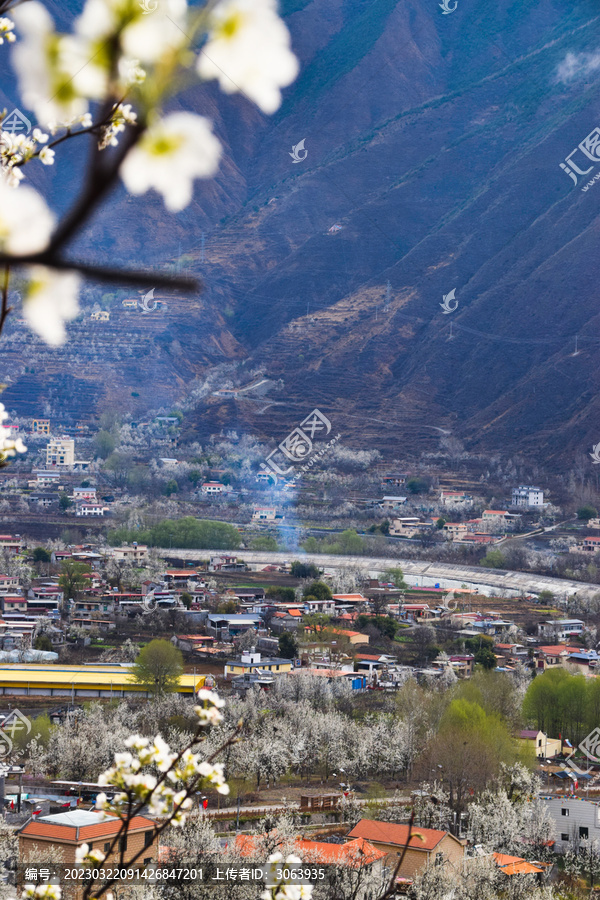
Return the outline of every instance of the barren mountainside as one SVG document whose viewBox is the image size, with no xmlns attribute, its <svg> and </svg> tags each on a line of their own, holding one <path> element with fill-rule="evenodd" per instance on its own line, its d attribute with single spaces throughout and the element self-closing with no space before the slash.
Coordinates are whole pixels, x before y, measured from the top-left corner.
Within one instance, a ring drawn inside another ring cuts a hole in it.
<svg viewBox="0 0 600 900">
<path fill-rule="evenodd" d="M 600 440 L 597 362 L 600 354 L 597 291 L 600 185 L 581 190 L 600 168 L 593 139 L 571 159 L 586 175 L 570 175 L 559 166 L 600 123 L 600 11 L 596 3 L 557 0 L 460 0 L 454 13 L 444 16 L 436 1 L 350 0 L 288 0 L 282 4 L 303 69 L 275 117 L 264 117 L 241 96 L 226 98 L 211 88 L 188 92 L 184 105 L 211 117 L 226 152 L 218 179 L 197 187 L 194 203 L 178 216 L 167 215 L 155 195 L 130 199 L 120 188 L 73 249 L 74 254 L 131 265 L 173 266 L 200 275 L 205 285 L 199 298 L 166 298 L 167 311 L 150 315 L 122 310 L 121 301 L 132 293 L 93 284 L 84 297 L 84 320 L 72 328 L 73 341 L 61 351 L 34 353 L 35 377 L 24 371 L 20 326 L 14 323 L 3 337 L 2 375 L 15 379 L 2 398 L 10 409 L 32 414 L 45 401 L 72 404 L 75 418 L 90 418 L 114 402 L 137 417 L 182 398 L 217 366 L 228 364 L 228 385 L 244 386 L 258 369 L 275 383 L 260 397 L 254 389 L 226 397 L 210 394 L 186 416 L 187 433 L 201 439 L 224 426 L 278 441 L 316 405 L 330 417 L 346 444 L 361 450 L 375 445 L 385 453 L 436 448 L 442 431 L 452 432 L 468 448 L 519 451 L 552 465 Z M 72 167 L 32 173 L 31 182 L 46 185 L 58 209 L 72 200 L 78 169 L 74 158 Z M 109 326 L 89 320 L 95 302 L 112 311 Z M 446 315 L 440 303 L 453 290 L 457 307 Z M 289 154 L 301 140 L 307 155 L 298 163 Z M 7 94 L 0 102 L 9 108 L 15 101 Z"/>
</svg>

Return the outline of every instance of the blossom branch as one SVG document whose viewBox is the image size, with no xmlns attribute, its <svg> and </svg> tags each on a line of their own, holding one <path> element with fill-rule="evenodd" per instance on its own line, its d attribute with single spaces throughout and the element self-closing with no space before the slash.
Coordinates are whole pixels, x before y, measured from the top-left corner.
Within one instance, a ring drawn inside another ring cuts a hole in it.
<svg viewBox="0 0 600 900">
<path fill-rule="evenodd" d="M 9 265 L 5 265 L 5 271 L 4 282 L 2 288 L 2 302 L 0 314 L 0 332 L 1 332 L 7 316 L 11 309 L 8 305 L 8 293 L 10 270 Z"/>
<path fill-rule="evenodd" d="M 136 801 L 135 788 L 128 788 L 125 792 L 127 807 L 118 831 L 112 839 L 104 858 L 109 857 L 123 836 L 127 835 L 129 824 L 135 816 L 139 815 L 166 781 L 173 780 L 170 773 L 175 773 L 179 764 L 196 744 L 200 744 L 203 727 L 199 726 L 191 741 L 172 759 L 169 766 L 149 792 L 141 795 Z M 200 771 L 188 783 L 184 790 L 178 795 L 172 811 L 160 825 L 154 824 L 154 839 L 158 838 L 163 831 L 170 826 L 187 806 L 187 802 L 196 791 L 205 776 Z M 242 727 L 240 722 L 235 730 L 211 756 L 206 762 L 211 762 L 228 747 L 237 741 Z M 147 850 L 143 847 L 125 863 L 125 847 L 123 842 L 119 850 L 119 867 L 130 866 L 138 861 Z M 95 889 L 94 899 L 103 897 L 118 880 L 116 878 L 103 884 Z M 91 883 L 84 888 L 83 900 L 88 900 L 94 888 Z"/>
</svg>

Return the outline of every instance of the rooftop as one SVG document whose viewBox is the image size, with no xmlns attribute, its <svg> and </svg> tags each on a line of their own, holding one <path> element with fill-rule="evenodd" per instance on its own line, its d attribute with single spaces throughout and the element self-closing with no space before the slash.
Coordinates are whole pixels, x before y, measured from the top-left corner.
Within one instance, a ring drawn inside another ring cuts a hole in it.
<svg viewBox="0 0 600 900">
<path fill-rule="evenodd" d="M 409 832 L 409 825 L 390 823 L 375 820 L 361 819 L 349 833 L 350 838 L 363 838 L 368 841 L 401 846 L 406 844 Z M 411 836 L 409 847 L 413 849 L 426 851 L 433 850 L 449 832 L 419 827 Z"/>
</svg>

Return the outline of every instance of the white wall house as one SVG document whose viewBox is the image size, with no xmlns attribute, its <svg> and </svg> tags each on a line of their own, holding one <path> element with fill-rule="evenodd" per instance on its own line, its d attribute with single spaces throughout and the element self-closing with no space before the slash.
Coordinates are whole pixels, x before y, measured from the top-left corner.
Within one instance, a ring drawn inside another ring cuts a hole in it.
<svg viewBox="0 0 600 900">
<path fill-rule="evenodd" d="M 573 797 L 542 797 L 555 824 L 555 852 L 564 853 L 595 840 L 600 842 L 600 805 L 595 801 Z"/>
<path fill-rule="evenodd" d="M 73 466 L 75 461 L 74 458 L 74 439 L 65 438 L 52 440 L 47 444 L 46 451 L 46 466 Z"/>
<path fill-rule="evenodd" d="M 544 495 L 542 490 L 537 487 L 523 485 L 512 490 L 512 505 L 515 507 L 527 507 L 532 508 L 544 506 Z"/>
</svg>

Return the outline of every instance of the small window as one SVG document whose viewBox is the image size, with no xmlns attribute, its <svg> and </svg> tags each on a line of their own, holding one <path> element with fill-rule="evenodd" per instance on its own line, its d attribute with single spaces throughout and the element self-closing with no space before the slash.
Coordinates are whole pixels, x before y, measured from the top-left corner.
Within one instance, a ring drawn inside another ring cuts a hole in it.
<svg viewBox="0 0 600 900">
<path fill-rule="evenodd" d="M 109 843 L 111 842 L 108 842 L 104 843 L 104 852 L 105 854 L 109 852 L 111 844 Z"/>
<path fill-rule="evenodd" d="M 569 809 L 567 808 L 562 808 L 561 811 L 561 815 L 564 816 L 569 816 Z"/>
<path fill-rule="evenodd" d="M 127 836 L 125 835 L 119 838 L 119 852 L 122 853 L 126 851 L 127 847 Z"/>
<path fill-rule="evenodd" d="M 587 840 L 589 837 L 589 831 L 588 827 L 580 827 L 579 830 L 579 837 L 583 840 Z"/>
<path fill-rule="evenodd" d="M 145 849 L 152 845 L 154 836 L 154 832 L 152 831 L 146 831 L 144 837 L 144 847 Z"/>
<path fill-rule="evenodd" d="M 147 858 L 146 857 L 143 861 L 144 866 L 147 866 L 151 864 L 152 860 L 151 856 Z"/>
<path fill-rule="evenodd" d="M 561 841 L 565 842 L 569 842 L 569 834 L 562 833 L 561 836 Z"/>
</svg>

